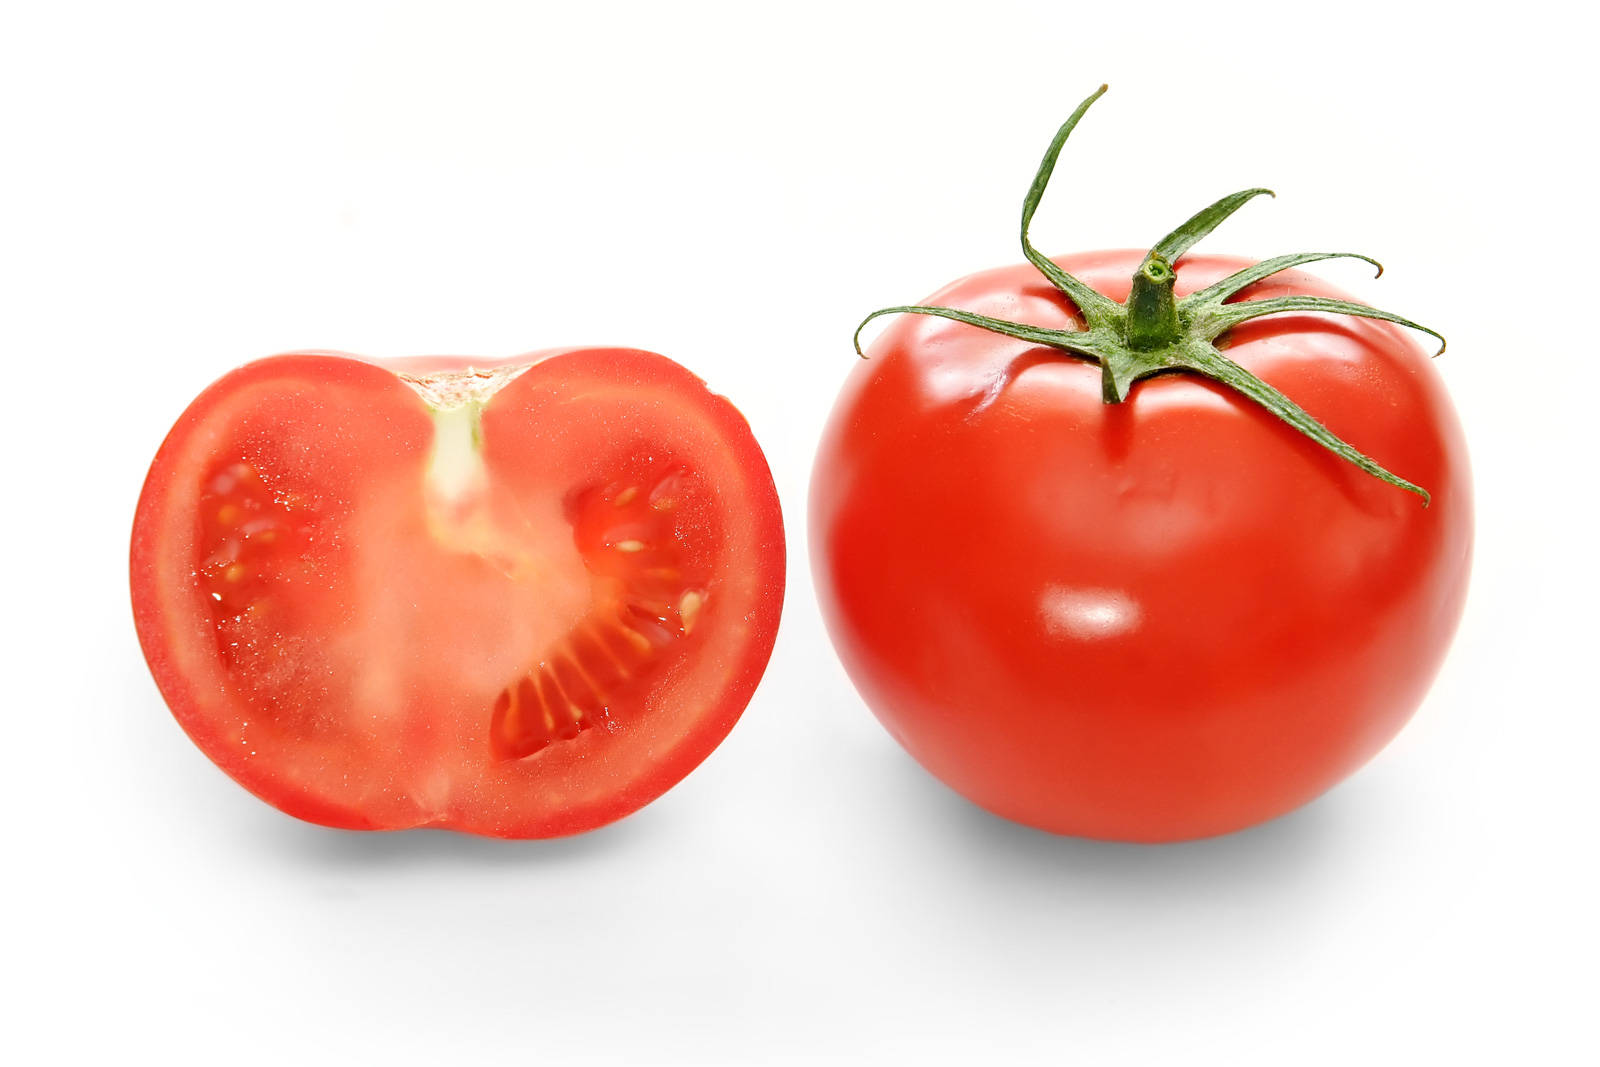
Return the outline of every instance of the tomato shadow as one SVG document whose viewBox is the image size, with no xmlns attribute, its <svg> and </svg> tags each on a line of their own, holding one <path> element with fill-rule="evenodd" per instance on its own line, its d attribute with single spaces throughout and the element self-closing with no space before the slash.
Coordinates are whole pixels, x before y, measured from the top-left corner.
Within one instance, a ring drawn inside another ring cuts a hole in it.
<svg viewBox="0 0 1600 1067">
<path fill-rule="evenodd" d="M 1055 886 L 1091 897 L 1146 898 L 1152 902 L 1244 888 L 1253 894 L 1274 886 L 1285 890 L 1314 885 L 1320 869 L 1337 861 L 1356 830 L 1338 791 L 1264 824 L 1221 836 L 1168 844 L 1138 844 L 1062 836 L 1020 825 L 978 807 L 942 785 L 907 758 L 901 761 L 903 774 L 917 780 L 906 787 L 908 807 L 914 805 L 935 824 L 922 835 L 938 834 L 938 848 L 954 850 L 975 880 Z"/>
<path fill-rule="evenodd" d="M 504 840 L 429 828 L 377 832 L 340 830 L 304 823 L 272 811 L 261 813 L 269 821 L 260 834 L 263 843 L 291 861 L 326 870 L 357 871 L 426 866 L 518 868 L 585 863 L 628 850 L 638 841 L 660 833 L 650 828 L 651 814 L 643 811 L 605 827 L 574 836 L 541 840 Z"/>
<path fill-rule="evenodd" d="M 1373 808 L 1340 791 L 1266 824 L 1224 836 L 1188 842 L 1153 845 L 1106 842 L 1053 835 L 1010 822 L 974 806 L 939 783 L 906 757 L 899 758 L 898 777 L 886 765 L 882 813 L 901 846 L 880 871 L 888 885 L 878 921 L 918 945 L 930 930 L 941 931 L 942 957 L 960 960 L 967 972 L 1000 975 L 1024 988 L 1049 991 L 1050 1004 L 1119 990 L 1129 996 L 1189 997 L 1212 977 L 1289 975 L 1362 906 L 1359 877 L 1351 887 L 1350 870 L 1370 868 L 1373 857 L 1362 829 Z"/>
</svg>

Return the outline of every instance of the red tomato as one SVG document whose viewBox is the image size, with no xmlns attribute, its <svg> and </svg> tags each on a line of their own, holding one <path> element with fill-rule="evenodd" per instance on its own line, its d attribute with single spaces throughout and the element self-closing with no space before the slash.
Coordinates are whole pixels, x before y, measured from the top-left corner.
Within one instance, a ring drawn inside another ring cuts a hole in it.
<svg viewBox="0 0 1600 1067">
<path fill-rule="evenodd" d="M 1062 834 L 1153 842 L 1220 834 L 1276 816 L 1314 798 L 1368 759 L 1400 729 L 1423 697 L 1457 625 L 1467 585 L 1472 529 L 1469 471 L 1461 429 L 1432 362 L 1393 325 L 1314 313 L 1256 319 L 1231 330 L 1226 355 L 1298 402 L 1341 438 L 1431 492 L 1431 505 L 1348 464 L 1238 393 L 1193 374 L 1164 374 L 1141 381 L 1124 403 L 1105 403 L 1101 369 L 1052 350 L 938 317 L 898 316 L 849 379 L 822 440 L 810 493 L 813 567 L 825 617 L 847 670 L 875 714 L 920 763 L 951 787 L 996 814 Z M 1077 310 L 1029 264 L 970 275 L 925 302 L 1049 328 L 1079 329 Z M 1056 261 L 1102 294 L 1122 302 L 1145 252 L 1090 253 Z M 1217 282 L 1247 261 L 1195 255 L 1178 261 L 1178 296 Z M 1310 276 L 1287 271 L 1244 292 L 1246 298 L 1338 293 Z"/>
<path fill-rule="evenodd" d="M 240 367 L 206 390 L 179 419 L 154 460 L 134 520 L 131 567 L 136 626 L 153 675 L 178 721 L 207 756 L 249 790 L 291 815 L 330 826 L 375 829 L 433 826 L 503 837 L 544 837 L 586 831 L 639 809 L 685 776 L 726 736 L 753 693 L 773 645 L 784 588 L 784 542 L 778 501 L 764 457 L 739 412 L 678 364 L 648 351 L 592 348 L 536 354 L 493 365 L 454 359 L 400 361 L 386 366 L 336 354 L 295 353 Z"/>
</svg>

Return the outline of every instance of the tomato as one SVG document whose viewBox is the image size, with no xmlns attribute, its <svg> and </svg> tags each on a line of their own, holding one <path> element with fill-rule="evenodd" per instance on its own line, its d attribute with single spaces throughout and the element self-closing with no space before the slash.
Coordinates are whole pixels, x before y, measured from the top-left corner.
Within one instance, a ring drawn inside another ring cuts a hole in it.
<svg viewBox="0 0 1600 1067">
<path fill-rule="evenodd" d="M 1086 317 L 1036 263 L 964 277 L 890 324 L 846 383 L 819 446 L 811 488 L 810 536 L 814 577 L 829 631 L 852 681 L 889 732 L 933 775 L 994 814 L 1057 833 L 1152 843 L 1225 833 L 1274 817 L 1316 797 L 1371 757 L 1408 721 L 1441 663 L 1465 601 L 1472 541 L 1471 487 L 1463 434 L 1435 366 L 1394 324 L 1309 312 L 1243 321 L 1221 336 L 1227 360 L 1269 383 L 1396 476 L 1387 484 L 1233 387 L 1168 365 L 1116 398 L 1105 369 L 1029 339 L 931 315 L 952 309 L 1050 330 L 1080 330 Z M 1111 301 L 1133 303 L 1133 276 L 1149 269 L 1178 299 L 1219 282 L 1251 261 L 1212 256 L 1173 258 L 1116 250 L 1049 261 Z M 1348 299 L 1309 275 L 1284 270 L 1243 290 L 1224 309 L 1282 297 Z M 1047 179 L 1065 129 L 1041 171 Z"/>
<path fill-rule="evenodd" d="M 597 348 L 542 352 L 497 364 L 438 358 L 382 364 L 339 354 L 300 352 L 249 363 L 213 384 L 185 411 L 153 460 L 134 522 L 130 570 L 136 627 L 155 680 L 180 725 L 211 760 L 251 792 L 293 816 L 339 828 L 384 829 L 430 826 L 503 837 L 543 837 L 587 831 L 639 809 L 685 776 L 725 738 L 754 692 L 773 645 L 783 594 L 785 549 L 778 501 L 764 457 L 737 409 L 667 357 L 637 350 Z"/>
<path fill-rule="evenodd" d="M 1312 316 L 1261 319 L 1235 329 L 1228 355 L 1313 411 L 1334 431 L 1431 490 L 1429 507 L 1331 455 L 1244 398 L 1206 379 L 1152 376 L 1123 404 L 1103 403 L 1100 369 L 959 323 L 910 316 L 893 322 L 846 384 L 818 450 L 810 498 L 813 571 L 828 627 L 853 682 L 889 731 L 934 775 L 991 812 L 1058 833 L 1153 842 L 1219 834 L 1279 815 L 1318 795 L 1372 756 L 1408 719 L 1442 660 L 1463 605 L 1471 546 L 1471 492 L 1462 432 L 1432 363 L 1391 325 Z M 975 274 L 935 294 L 933 302 L 1065 329 L 1077 323 L 1072 307 L 1027 265 Z M 1062 258 L 1059 265 L 1120 301 L 1144 253 L 1112 252 Z M 1195 256 L 1178 265 L 1180 293 L 1212 284 L 1248 261 Z M 1280 275 L 1251 296 L 1336 292 L 1306 275 Z"/>
</svg>

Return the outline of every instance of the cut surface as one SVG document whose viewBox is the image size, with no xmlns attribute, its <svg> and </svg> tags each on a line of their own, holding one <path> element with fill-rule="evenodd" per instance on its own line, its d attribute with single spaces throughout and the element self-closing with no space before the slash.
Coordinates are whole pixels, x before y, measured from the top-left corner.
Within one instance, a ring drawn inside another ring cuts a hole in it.
<svg viewBox="0 0 1600 1067">
<path fill-rule="evenodd" d="M 624 714 L 676 658 L 691 651 L 690 639 L 712 578 L 707 551 L 695 543 L 710 532 L 674 522 L 704 490 L 684 467 L 675 465 L 643 481 L 589 488 L 574 495 L 569 505 L 577 547 L 593 579 L 590 610 L 564 636 L 544 651 L 534 666 L 504 688 L 495 701 L 489 741 L 497 759 L 524 759 L 554 742 L 576 739 L 582 731 L 608 723 L 615 707 Z"/>
<path fill-rule="evenodd" d="M 180 722 L 214 761 L 256 793 L 297 816 L 348 827 L 436 825 L 505 836 L 542 836 L 586 830 L 637 808 L 683 777 L 726 733 L 751 695 L 770 651 L 782 595 L 783 535 L 769 472 L 738 412 L 674 363 L 646 352 L 573 350 L 498 368 L 406 367 L 403 375 L 349 358 L 302 354 L 258 362 L 225 378 L 191 406 L 154 462 L 135 526 L 133 573 L 136 619 L 154 674 Z"/>
</svg>

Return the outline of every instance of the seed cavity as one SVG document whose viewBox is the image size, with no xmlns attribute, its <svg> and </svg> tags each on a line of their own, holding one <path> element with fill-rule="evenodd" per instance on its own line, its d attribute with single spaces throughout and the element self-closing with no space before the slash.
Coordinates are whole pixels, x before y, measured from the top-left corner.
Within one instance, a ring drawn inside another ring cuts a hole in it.
<svg viewBox="0 0 1600 1067">
<path fill-rule="evenodd" d="M 575 539 L 596 584 L 596 606 L 564 638 L 530 658 L 531 667 L 499 693 L 492 706 L 489 739 L 492 755 L 499 760 L 524 760 L 561 741 L 576 741 L 596 726 L 618 729 L 613 710 L 633 707 L 696 626 L 706 604 L 708 576 L 703 576 L 683 545 L 674 512 L 689 489 L 689 474 L 681 467 L 671 467 L 652 481 L 611 483 L 579 497 L 569 505 Z"/>
<path fill-rule="evenodd" d="M 199 564 L 196 571 L 201 591 L 213 602 L 218 628 L 224 630 L 251 611 L 267 595 L 286 566 L 297 566 L 296 542 L 269 552 L 268 547 L 290 538 L 306 543 L 314 519 L 309 515 L 291 516 L 291 498 L 307 505 L 306 499 L 281 487 L 270 487 L 255 466 L 241 459 L 220 464 L 201 482 L 196 541 Z M 219 651 L 230 657 L 240 645 L 235 634 L 219 632 Z"/>
<path fill-rule="evenodd" d="M 300 736 L 328 735 L 341 729 L 342 720 L 328 694 L 338 684 L 323 645 L 296 628 L 293 610 L 284 610 L 307 578 L 310 562 L 322 556 L 319 540 L 327 524 L 326 497 L 294 484 L 271 465 L 260 466 L 243 458 L 242 450 L 204 471 L 195 484 L 193 592 L 209 619 L 215 651 L 232 691 L 275 728 Z M 337 531 L 328 531 L 331 544 L 337 544 Z"/>
</svg>

